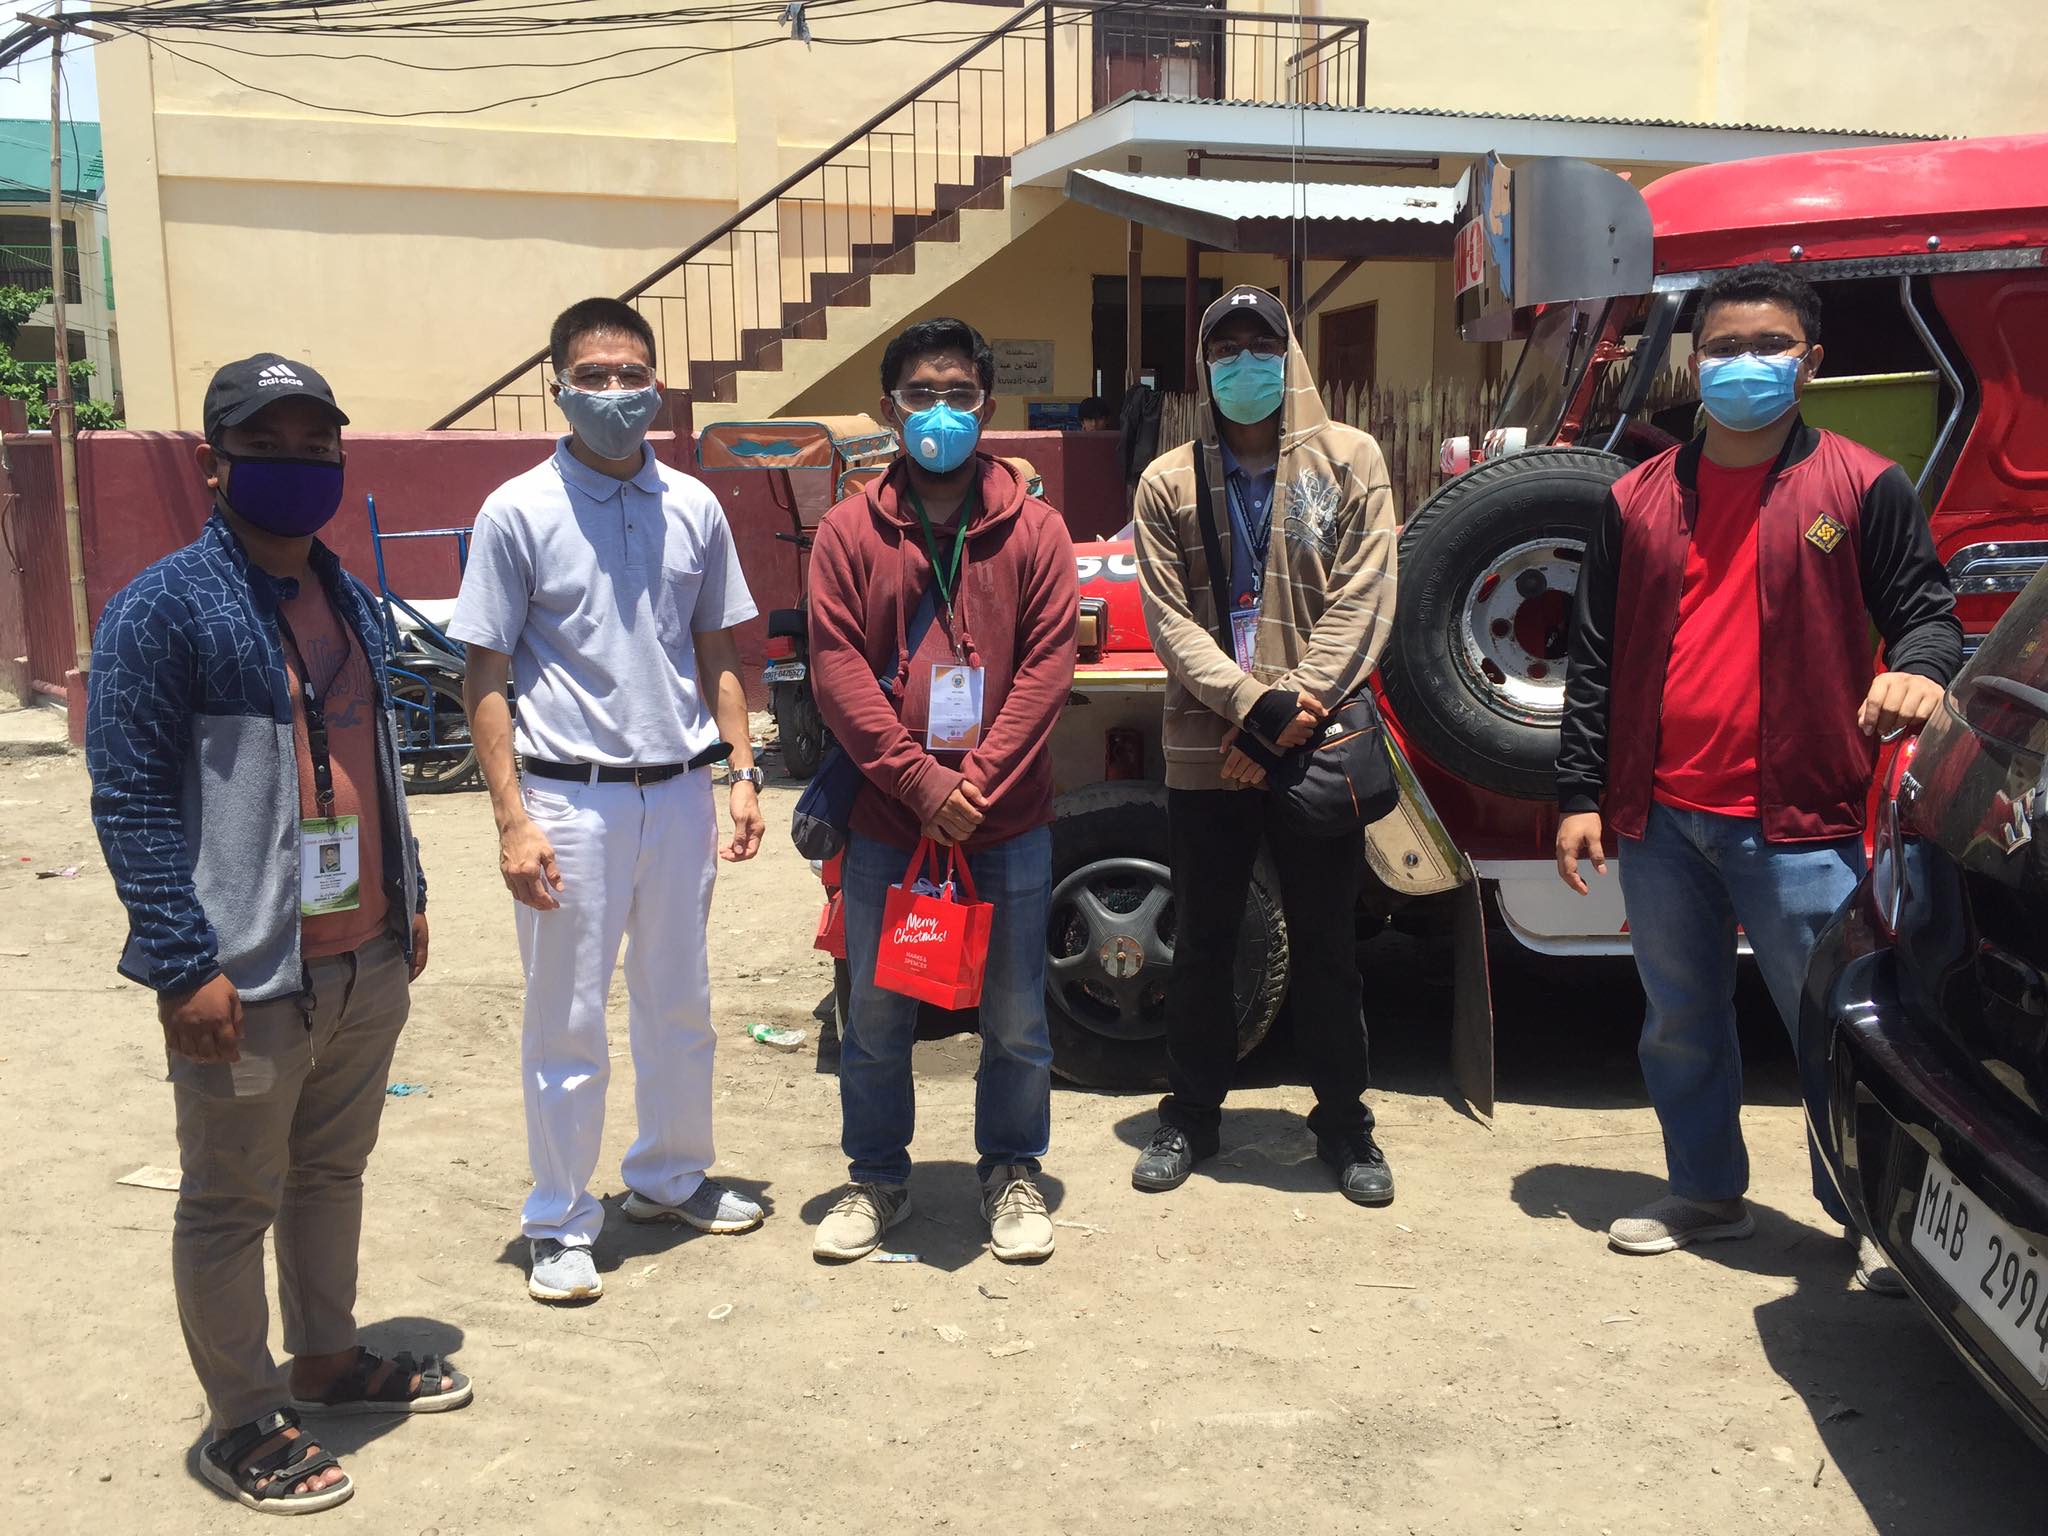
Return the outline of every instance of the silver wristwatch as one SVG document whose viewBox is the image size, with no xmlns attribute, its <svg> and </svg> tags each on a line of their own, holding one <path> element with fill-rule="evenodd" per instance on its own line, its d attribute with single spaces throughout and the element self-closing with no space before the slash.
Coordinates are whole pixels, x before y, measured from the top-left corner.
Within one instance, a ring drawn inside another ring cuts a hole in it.
<svg viewBox="0 0 2048 1536">
<path fill-rule="evenodd" d="M 734 784 L 743 783 L 751 784 L 758 789 L 765 783 L 765 774 L 759 767 L 749 767 L 729 770 L 729 782 Z"/>
</svg>

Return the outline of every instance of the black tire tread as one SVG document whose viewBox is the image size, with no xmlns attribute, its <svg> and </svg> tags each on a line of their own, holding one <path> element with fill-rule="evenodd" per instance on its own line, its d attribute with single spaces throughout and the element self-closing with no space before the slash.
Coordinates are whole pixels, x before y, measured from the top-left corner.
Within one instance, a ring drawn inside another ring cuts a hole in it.
<svg viewBox="0 0 2048 1536">
<path fill-rule="evenodd" d="M 1404 528 L 1398 550 L 1401 589 L 1397 597 L 1394 638 L 1380 664 L 1381 681 L 1395 716 L 1423 753 L 1440 767 L 1483 788 L 1516 798 L 1546 801 L 1554 795 L 1554 776 L 1548 762 L 1538 765 L 1505 761 L 1496 746 L 1468 738 L 1469 726 L 1462 730 L 1442 682 L 1415 658 L 1425 647 L 1403 644 L 1412 637 L 1425 638 L 1432 618 L 1417 600 L 1418 585 L 1433 562 L 1430 547 L 1448 521 L 1503 484 L 1533 476 L 1573 477 L 1606 489 L 1630 467 L 1616 455 L 1585 447 L 1554 446 L 1534 448 L 1482 464 L 1442 486 L 1422 504 Z"/>
</svg>

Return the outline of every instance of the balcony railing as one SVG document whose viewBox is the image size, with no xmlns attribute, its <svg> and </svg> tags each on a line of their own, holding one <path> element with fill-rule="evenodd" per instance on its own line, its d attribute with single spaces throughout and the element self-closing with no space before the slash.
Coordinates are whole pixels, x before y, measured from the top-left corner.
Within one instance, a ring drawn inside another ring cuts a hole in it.
<svg viewBox="0 0 2048 1536">
<path fill-rule="evenodd" d="M 1219 101 L 1349 107 L 1365 104 L 1366 20 L 1244 11 L 1177 0 L 1042 0 L 1021 11 L 769 192 L 624 293 L 655 328 L 665 374 L 702 400 L 732 399 L 738 372 L 778 366 L 782 340 L 823 336 L 829 308 L 867 302 L 867 279 L 901 269 L 906 249 L 968 208 L 1000 206 L 1002 182 L 1015 152 L 1134 93 Z M 549 397 L 546 353 L 519 363 L 435 424 L 436 428 L 539 431 L 560 427 Z"/>
<path fill-rule="evenodd" d="M 0 245 L 0 286 L 9 286 L 31 291 L 52 287 L 48 244 L 36 245 Z M 82 303 L 81 277 L 77 247 L 68 245 L 63 248 L 66 273 L 65 298 L 67 304 Z"/>
</svg>

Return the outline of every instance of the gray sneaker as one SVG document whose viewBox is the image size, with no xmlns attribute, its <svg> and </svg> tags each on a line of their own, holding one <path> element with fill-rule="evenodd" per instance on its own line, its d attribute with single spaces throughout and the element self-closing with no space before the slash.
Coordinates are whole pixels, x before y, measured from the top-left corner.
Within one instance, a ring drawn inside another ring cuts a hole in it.
<svg viewBox="0 0 2048 1536">
<path fill-rule="evenodd" d="M 1668 1253 L 1700 1242 L 1749 1238 L 1754 1232 L 1754 1221 L 1743 1200 L 1703 1203 L 1669 1195 L 1613 1223 L 1608 1231 L 1610 1246 L 1620 1252 L 1641 1255 Z"/>
<path fill-rule="evenodd" d="M 621 1206 L 622 1214 L 629 1220 L 640 1223 L 681 1222 L 707 1233 L 734 1234 L 748 1231 L 762 1224 L 764 1212 L 761 1206 L 712 1179 L 706 1178 L 689 1198 L 678 1205 L 666 1205 L 630 1190 Z"/>
<path fill-rule="evenodd" d="M 1855 1280 L 1858 1286 L 1872 1294 L 1900 1298 L 1908 1293 L 1905 1284 L 1896 1268 L 1873 1240 L 1852 1229 L 1845 1229 L 1845 1239 L 1855 1245 L 1857 1258 Z"/>
<path fill-rule="evenodd" d="M 858 1260 L 878 1248 L 885 1232 L 909 1214 L 910 1206 L 907 1188 L 870 1183 L 853 1184 L 824 1217 L 814 1241 L 814 1256 L 821 1259 Z"/>
<path fill-rule="evenodd" d="M 571 1246 L 554 1239 L 531 1240 L 531 1265 L 528 1288 L 531 1297 L 546 1302 L 593 1300 L 602 1295 L 602 1281 L 595 1268 L 591 1250 L 588 1246 Z"/>
</svg>

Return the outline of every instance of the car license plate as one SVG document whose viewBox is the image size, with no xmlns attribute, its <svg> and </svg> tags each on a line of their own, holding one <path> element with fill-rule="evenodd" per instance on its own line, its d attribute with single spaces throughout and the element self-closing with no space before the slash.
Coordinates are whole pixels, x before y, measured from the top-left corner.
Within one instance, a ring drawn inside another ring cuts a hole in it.
<svg viewBox="0 0 2048 1536">
<path fill-rule="evenodd" d="M 807 665 L 800 661 L 772 662 L 763 668 L 763 681 L 767 683 L 790 683 L 804 681 L 807 677 Z"/>
<path fill-rule="evenodd" d="M 1934 1157 L 1929 1157 L 1914 1215 L 1911 1245 L 2037 1381 L 2048 1386 L 2048 1258 L 2028 1243 Z"/>
</svg>

